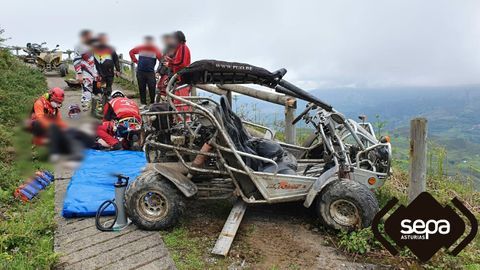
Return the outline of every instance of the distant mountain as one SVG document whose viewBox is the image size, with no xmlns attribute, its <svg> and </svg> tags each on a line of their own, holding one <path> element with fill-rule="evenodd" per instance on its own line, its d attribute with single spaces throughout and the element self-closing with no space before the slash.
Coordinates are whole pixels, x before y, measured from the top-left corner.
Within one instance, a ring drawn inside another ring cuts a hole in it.
<svg viewBox="0 0 480 270">
<path fill-rule="evenodd" d="M 409 122 L 413 117 L 422 116 L 428 118 L 429 138 L 437 145 L 444 146 L 447 150 L 447 163 L 452 168 L 449 173 L 461 172 L 471 175 L 480 182 L 480 85 L 473 85 L 469 86 L 439 87 L 382 88 L 371 89 L 351 88 L 322 89 L 309 91 L 313 94 L 328 103 L 348 117 L 355 119 L 361 114 L 367 115 L 370 122 L 385 122 L 384 130 L 393 135 L 395 149 L 398 157 L 405 158 L 408 148 Z M 284 116 L 284 110 L 282 106 L 261 101 L 246 96 L 238 95 L 233 103 L 234 110 L 253 121 L 271 125 L 282 121 Z M 299 101 L 297 112 L 302 111 L 306 103 Z M 395 137 L 399 138 L 396 145 Z"/>
</svg>

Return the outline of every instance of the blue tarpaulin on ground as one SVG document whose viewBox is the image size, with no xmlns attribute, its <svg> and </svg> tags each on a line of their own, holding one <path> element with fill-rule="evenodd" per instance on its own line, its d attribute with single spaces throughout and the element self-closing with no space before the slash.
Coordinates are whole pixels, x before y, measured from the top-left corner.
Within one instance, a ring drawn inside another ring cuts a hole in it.
<svg viewBox="0 0 480 270">
<path fill-rule="evenodd" d="M 62 212 L 62 216 L 67 218 L 72 217 L 78 217 L 95 216 L 97 210 L 101 203 L 114 198 L 114 184 L 117 179 L 112 173 L 120 173 L 129 177 L 129 182 L 133 181 L 141 172 L 146 163 L 144 152 L 134 151 L 109 151 L 87 150 L 85 153 L 85 158 L 81 165 L 75 172 L 72 177 L 66 192 Z M 113 214 L 113 208 L 111 205 L 105 212 L 106 215 Z"/>
</svg>

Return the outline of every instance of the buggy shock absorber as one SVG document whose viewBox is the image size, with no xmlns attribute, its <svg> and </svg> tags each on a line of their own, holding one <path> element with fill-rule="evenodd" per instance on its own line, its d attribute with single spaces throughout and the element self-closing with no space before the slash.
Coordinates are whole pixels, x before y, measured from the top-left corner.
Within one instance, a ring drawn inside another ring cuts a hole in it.
<svg viewBox="0 0 480 270">
<path fill-rule="evenodd" d="M 130 223 L 127 217 L 125 210 L 123 200 L 124 202 L 125 191 L 128 185 L 129 177 L 119 174 L 113 174 L 118 178 L 114 185 L 115 189 L 115 198 L 111 200 L 107 200 L 102 203 L 99 207 L 96 214 L 95 221 L 96 226 L 98 230 L 103 231 L 118 231 L 123 229 L 127 227 Z M 100 218 L 102 214 L 109 206 L 113 206 L 115 214 L 113 222 L 108 226 L 100 222 Z"/>
</svg>

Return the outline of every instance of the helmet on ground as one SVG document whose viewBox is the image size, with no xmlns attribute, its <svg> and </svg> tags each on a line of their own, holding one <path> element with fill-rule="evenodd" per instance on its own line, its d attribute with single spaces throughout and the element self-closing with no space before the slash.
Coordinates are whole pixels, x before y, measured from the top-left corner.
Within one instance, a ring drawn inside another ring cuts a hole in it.
<svg viewBox="0 0 480 270">
<path fill-rule="evenodd" d="M 58 87 L 55 87 L 51 89 L 50 88 L 49 93 L 48 91 L 50 101 L 53 101 L 60 104 L 63 103 L 65 97 L 64 90 Z"/>
<path fill-rule="evenodd" d="M 111 98 L 124 97 L 125 97 L 125 95 L 122 91 L 118 90 L 114 90 L 111 94 Z"/>
<path fill-rule="evenodd" d="M 81 109 L 79 105 L 77 104 L 72 104 L 69 106 L 68 117 L 71 118 L 79 118 L 81 111 Z"/>
</svg>

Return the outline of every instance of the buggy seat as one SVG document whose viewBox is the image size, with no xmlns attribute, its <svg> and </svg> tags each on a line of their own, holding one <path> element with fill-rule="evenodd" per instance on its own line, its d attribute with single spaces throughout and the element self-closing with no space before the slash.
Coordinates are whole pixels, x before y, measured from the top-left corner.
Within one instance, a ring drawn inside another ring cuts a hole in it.
<svg viewBox="0 0 480 270">
<path fill-rule="evenodd" d="M 254 137 L 250 135 L 243 125 L 241 119 L 232 111 L 229 103 L 226 97 L 222 96 L 220 99 L 220 107 L 217 108 L 216 117 L 220 121 L 235 147 L 235 149 L 252 155 L 258 156 L 272 160 L 276 162 L 278 166 L 278 171 L 273 163 L 265 162 L 257 158 L 246 156 L 242 156 L 242 159 L 248 167 L 255 171 L 267 172 L 272 173 L 276 172 L 282 174 L 288 174 L 292 175 L 296 174 L 297 164 L 295 157 L 290 153 L 281 147 L 281 145 L 275 141 L 267 139 Z M 227 146 L 225 141 L 221 146 Z"/>
</svg>

